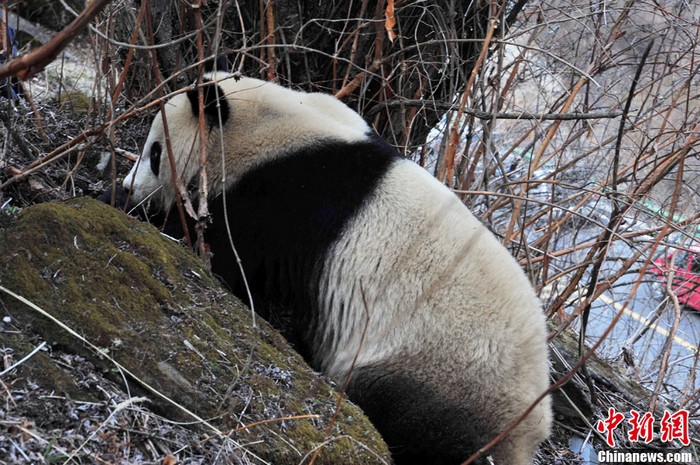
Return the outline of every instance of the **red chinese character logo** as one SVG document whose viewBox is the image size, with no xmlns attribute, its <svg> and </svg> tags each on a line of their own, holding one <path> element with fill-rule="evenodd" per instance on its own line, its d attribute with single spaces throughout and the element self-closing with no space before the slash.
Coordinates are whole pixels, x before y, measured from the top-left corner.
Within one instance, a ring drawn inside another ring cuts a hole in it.
<svg viewBox="0 0 700 465">
<path fill-rule="evenodd" d="M 678 439 L 684 446 L 688 446 L 690 443 L 688 433 L 688 424 L 689 412 L 686 410 L 680 410 L 672 414 L 667 411 L 664 412 L 661 422 L 660 433 L 661 431 L 661 436 L 660 440 L 663 442 L 669 442 Z"/>
<path fill-rule="evenodd" d="M 628 432 L 628 440 L 635 442 L 643 439 L 646 444 L 650 443 L 653 438 L 653 428 L 654 418 L 650 412 L 646 412 L 643 416 L 635 410 L 630 411 L 632 418 L 627 421 L 631 424 L 631 428 Z"/>
<path fill-rule="evenodd" d="M 624 415 L 620 413 L 616 412 L 614 408 L 609 408 L 608 418 L 601 420 L 597 421 L 596 428 L 601 433 L 607 432 L 606 442 L 610 447 L 614 447 L 615 445 L 613 434 L 614 429 L 623 421 Z"/>
</svg>

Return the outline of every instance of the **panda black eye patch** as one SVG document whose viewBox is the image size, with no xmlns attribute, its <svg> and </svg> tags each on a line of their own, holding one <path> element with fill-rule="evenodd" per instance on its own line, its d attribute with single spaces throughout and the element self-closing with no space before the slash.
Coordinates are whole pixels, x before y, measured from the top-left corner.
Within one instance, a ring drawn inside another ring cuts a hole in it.
<svg viewBox="0 0 700 465">
<path fill-rule="evenodd" d="M 156 178 L 159 174 L 160 163 L 162 148 L 160 142 L 154 142 L 151 146 L 150 157 L 149 155 L 150 161 L 151 169 Z"/>
</svg>

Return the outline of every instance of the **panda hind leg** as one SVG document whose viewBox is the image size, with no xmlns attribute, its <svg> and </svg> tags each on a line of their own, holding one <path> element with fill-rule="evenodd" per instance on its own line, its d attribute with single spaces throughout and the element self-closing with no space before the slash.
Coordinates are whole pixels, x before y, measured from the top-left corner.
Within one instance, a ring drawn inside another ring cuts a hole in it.
<svg viewBox="0 0 700 465">
<path fill-rule="evenodd" d="M 476 417 L 469 407 L 448 399 L 429 384 L 420 380 L 413 374 L 387 364 L 386 366 L 375 366 L 355 367 L 347 391 L 348 397 L 361 407 L 388 444 L 396 465 L 459 465 L 482 445 L 488 442 L 489 436 L 485 429 L 475 421 Z"/>
</svg>

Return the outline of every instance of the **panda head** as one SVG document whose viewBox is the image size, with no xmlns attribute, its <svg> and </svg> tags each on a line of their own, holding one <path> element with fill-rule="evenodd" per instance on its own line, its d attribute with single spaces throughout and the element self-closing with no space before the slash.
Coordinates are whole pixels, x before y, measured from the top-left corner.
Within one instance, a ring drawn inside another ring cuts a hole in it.
<svg viewBox="0 0 700 465">
<path fill-rule="evenodd" d="M 203 85 L 208 188 L 210 195 L 215 195 L 225 190 L 250 169 L 265 162 L 308 147 L 317 146 L 327 141 L 354 143 L 364 141 L 369 137 L 370 129 L 360 116 L 341 102 L 329 95 L 294 91 L 272 83 L 220 72 L 206 74 Z M 198 181 L 200 169 L 200 126 L 198 89 L 190 89 L 171 98 L 164 106 L 164 115 L 160 112 L 155 116 L 139 159 L 124 180 L 123 187 L 129 191 L 133 204 L 149 199 L 151 206 L 167 208 L 174 204 L 176 187 L 186 188 Z M 166 141 L 166 132 L 169 137 L 177 182 L 173 181 L 173 171 Z"/>
<path fill-rule="evenodd" d="M 164 105 L 164 112 L 158 112 L 151 125 L 141 156 L 124 180 L 123 187 L 130 192 L 132 202 L 137 203 L 152 197 L 154 205 L 167 207 L 173 203 L 175 196 L 175 185 L 173 181 L 173 173 L 168 152 L 167 140 L 169 137 L 178 182 L 186 187 L 199 171 L 199 106 L 197 89 L 191 89 L 184 93 L 177 94 Z M 223 90 L 220 85 L 208 79 L 203 82 L 204 110 L 206 121 L 206 130 L 209 137 L 215 132 L 221 135 L 221 129 L 226 127 L 230 116 L 230 106 Z"/>
</svg>

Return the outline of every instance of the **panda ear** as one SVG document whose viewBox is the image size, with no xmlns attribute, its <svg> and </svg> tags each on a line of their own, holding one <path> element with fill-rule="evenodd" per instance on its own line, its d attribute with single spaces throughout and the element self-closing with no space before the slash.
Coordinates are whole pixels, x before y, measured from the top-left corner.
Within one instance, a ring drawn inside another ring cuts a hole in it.
<svg viewBox="0 0 700 465">
<path fill-rule="evenodd" d="M 204 114 L 209 124 L 210 128 L 216 126 L 223 126 L 228 121 L 230 114 L 230 107 L 228 101 L 222 88 L 217 85 L 205 80 L 202 84 L 204 103 Z M 193 115 L 198 118 L 199 114 L 198 90 L 194 89 L 187 92 L 187 96 L 190 103 Z"/>
<path fill-rule="evenodd" d="M 220 71 L 228 73 L 230 70 L 230 66 L 227 55 L 220 55 L 215 59 L 211 58 L 207 59 L 204 63 L 204 72 L 209 73 L 213 72 Z"/>
</svg>

